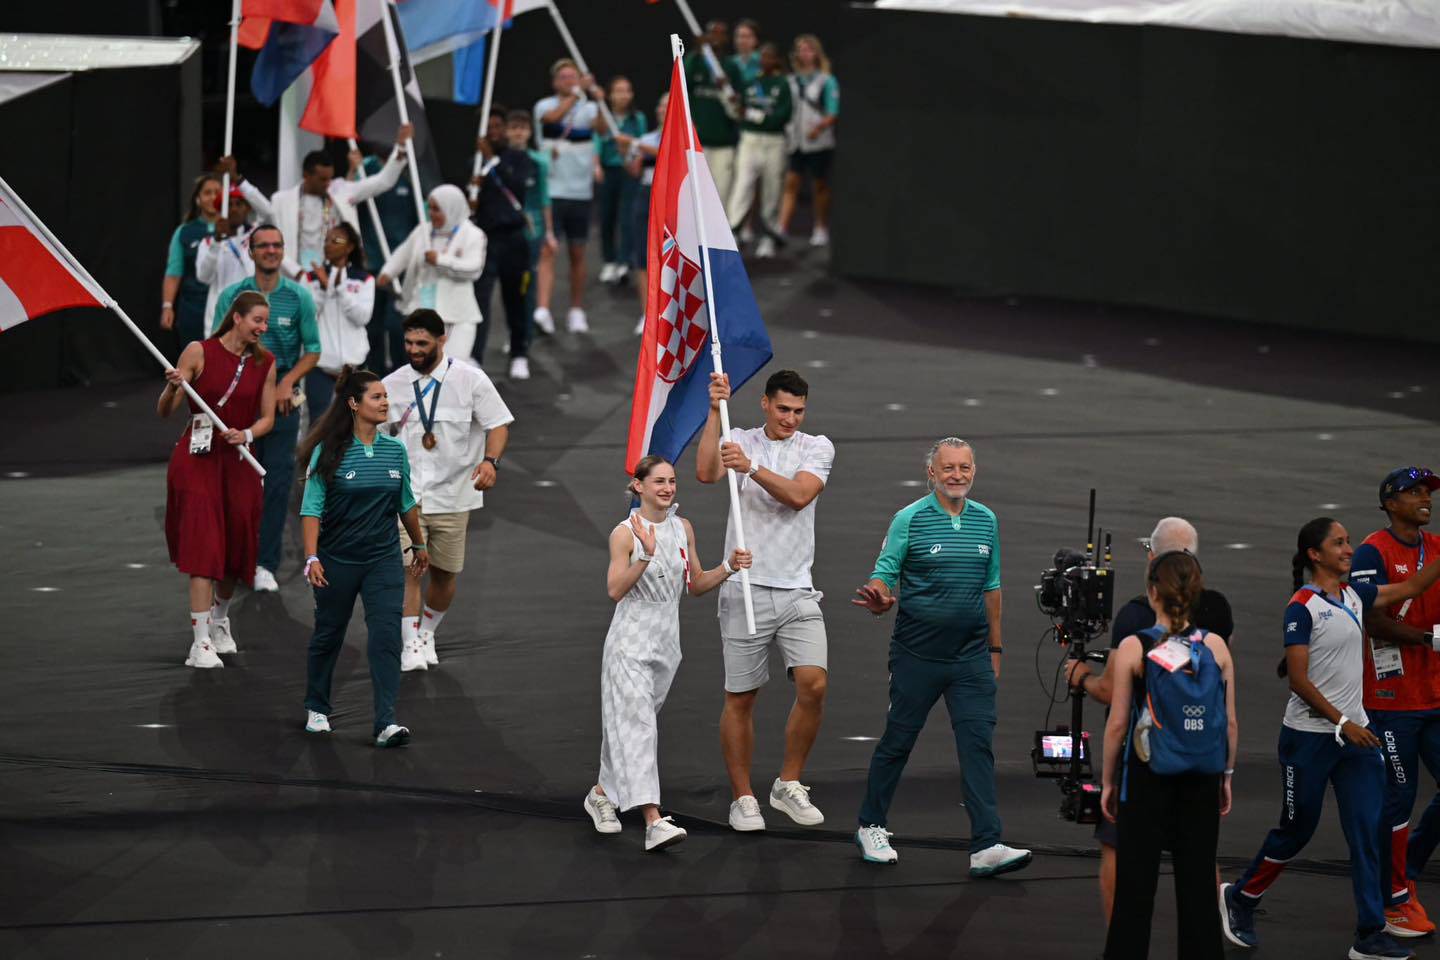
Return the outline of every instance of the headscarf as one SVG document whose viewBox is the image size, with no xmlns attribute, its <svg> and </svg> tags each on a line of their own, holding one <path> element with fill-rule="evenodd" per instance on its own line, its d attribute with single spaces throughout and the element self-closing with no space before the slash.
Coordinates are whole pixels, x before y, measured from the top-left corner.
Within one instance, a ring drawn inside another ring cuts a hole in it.
<svg viewBox="0 0 1440 960">
<path fill-rule="evenodd" d="M 443 184 L 434 188 L 429 195 L 429 199 L 433 201 L 441 212 L 444 219 L 443 229 L 452 231 L 469 218 L 470 210 L 466 196 L 459 187 L 449 184 Z"/>
</svg>

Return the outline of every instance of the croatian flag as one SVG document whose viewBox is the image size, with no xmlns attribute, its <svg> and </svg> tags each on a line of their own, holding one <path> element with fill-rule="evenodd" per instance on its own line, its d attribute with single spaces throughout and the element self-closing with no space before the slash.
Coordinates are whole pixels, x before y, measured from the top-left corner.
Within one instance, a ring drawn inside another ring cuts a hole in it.
<svg viewBox="0 0 1440 960">
<path fill-rule="evenodd" d="M 772 359 L 772 347 L 719 196 L 688 117 L 679 58 L 674 59 L 671 92 L 655 169 L 649 214 L 646 316 L 636 375 L 626 465 L 628 471 L 646 454 L 658 454 L 673 462 L 704 425 L 709 413 L 709 377 L 714 368 L 710 340 L 715 336 L 723 348 L 723 366 L 735 391 Z M 713 302 L 707 305 L 702 248 L 708 252 Z M 697 211 L 689 177 L 696 176 L 701 210 Z"/>
<path fill-rule="evenodd" d="M 108 303 L 108 297 L 90 278 L 77 269 L 52 241 L 28 209 L 4 181 L 0 178 L 0 331 L 8 330 L 26 321 L 64 308 L 86 306 L 104 308 Z"/>
</svg>

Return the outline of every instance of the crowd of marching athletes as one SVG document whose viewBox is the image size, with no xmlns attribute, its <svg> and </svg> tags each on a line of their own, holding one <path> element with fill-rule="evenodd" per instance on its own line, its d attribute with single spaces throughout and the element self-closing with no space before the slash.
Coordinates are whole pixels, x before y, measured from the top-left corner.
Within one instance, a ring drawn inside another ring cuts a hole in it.
<svg viewBox="0 0 1440 960">
<path fill-rule="evenodd" d="M 282 275 L 313 294 L 318 313 L 321 360 L 288 386 L 302 387 L 313 415 L 326 408 L 338 369 L 347 362 L 386 372 L 404 363 L 400 319 L 419 306 L 441 310 L 450 326 L 450 355 L 482 366 L 489 337 L 497 285 L 509 333 L 503 343 L 512 382 L 530 378 L 529 350 L 534 334 L 554 335 L 559 325 L 553 312 L 558 262 L 567 260 L 569 299 L 562 324 L 569 333 L 586 334 L 587 244 L 598 229 L 601 248 L 600 283 L 637 289 L 643 314 L 650 187 L 665 103 L 661 96 L 654 114 L 648 116 L 629 77 L 613 75 L 603 87 L 566 58 L 549 68 L 551 93 L 528 110 L 493 107 L 477 146 L 485 161 L 468 209 L 451 186 L 431 193 L 428 224 L 416 226 L 402 150 L 383 160 L 352 150 L 342 178 L 330 153 L 318 150 L 303 158 L 301 181 L 268 197 L 246 179 L 231 156 L 195 182 L 186 218 L 171 237 L 162 290 L 162 328 L 176 330 L 182 347 L 213 331 L 218 293 L 254 272 L 251 231 L 264 222 L 279 227 L 287 243 Z M 684 60 L 695 129 L 738 242 L 757 259 L 773 258 L 787 243 L 801 193 L 809 184 L 812 218 L 809 246 L 829 246 L 830 179 L 839 115 L 839 87 L 819 37 L 802 33 L 786 51 L 764 40 L 756 20 L 736 22 L 711 21 Z M 378 225 L 361 213 L 366 200 L 375 203 Z M 220 214 L 225 173 L 230 185 L 226 216 Z"/>
</svg>

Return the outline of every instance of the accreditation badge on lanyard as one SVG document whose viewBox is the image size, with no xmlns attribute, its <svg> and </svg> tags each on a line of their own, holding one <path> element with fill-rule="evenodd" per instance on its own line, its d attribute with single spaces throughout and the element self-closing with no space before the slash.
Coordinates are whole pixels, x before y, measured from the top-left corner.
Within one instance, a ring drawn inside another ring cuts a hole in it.
<svg viewBox="0 0 1440 960">
<path fill-rule="evenodd" d="M 1372 660 L 1377 681 L 1383 681 L 1404 675 L 1403 657 L 1398 645 L 1378 640 L 1371 636 L 1370 641 Z M 1424 543 L 1422 534 L 1415 574 L 1417 575 L 1424 569 L 1425 559 Z M 1414 599 L 1407 599 L 1395 615 L 1396 621 L 1403 621 Z"/>
<path fill-rule="evenodd" d="M 199 413 L 192 416 L 189 449 L 190 454 L 204 454 L 210 451 L 213 440 L 213 423 L 207 414 Z M 223 408 L 235 391 L 242 377 L 248 357 L 242 356 L 238 364 L 230 385 L 224 394 L 215 405 L 216 409 Z"/>
</svg>

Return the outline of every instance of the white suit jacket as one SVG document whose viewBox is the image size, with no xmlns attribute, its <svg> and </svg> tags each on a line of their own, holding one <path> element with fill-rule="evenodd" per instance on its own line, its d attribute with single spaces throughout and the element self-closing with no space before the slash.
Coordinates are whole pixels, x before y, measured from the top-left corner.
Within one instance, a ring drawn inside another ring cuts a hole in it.
<svg viewBox="0 0 1440 960">
<path fill-rule="evenodd" d="M 383 169 L 374 175 L 357 181 L 349 181 L 338 176 L 331 180 L 328 193 L 341 218 L 358 232 L 360 228 L 358 206 L 366 200 L 386 192 L 395 186 L 406 167 L 404 151 L 394 149 Z M 300 184 L 293 187 L 277 191 L 271 200 L 275 225 L 282 231 L 285 247 L 285 257 L 281 267 L 291 279 L 299 278 L 310 266 L 302 265 L 295 259 L 299 254 L 299 226 Z"/>
</svg>

